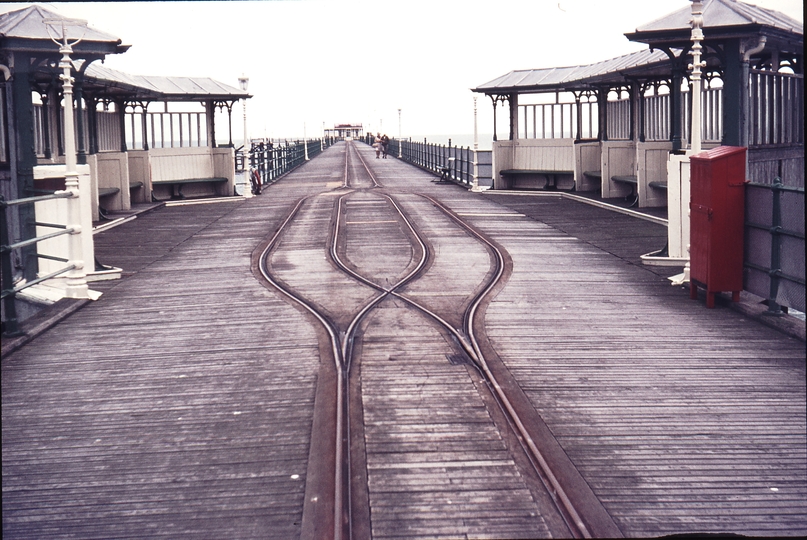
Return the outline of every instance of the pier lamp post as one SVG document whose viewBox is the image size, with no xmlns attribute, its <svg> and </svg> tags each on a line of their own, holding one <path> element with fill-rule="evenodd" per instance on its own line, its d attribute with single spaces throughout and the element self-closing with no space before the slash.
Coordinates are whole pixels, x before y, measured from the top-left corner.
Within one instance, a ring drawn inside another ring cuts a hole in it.
<svg viewBox="0 0 807 540">
<path fill-rule="evenodd" d="M 398 107 L 397 112 L 398 110 L 399 122 L 398 144 L 399 153 L 398 154 L 398 159 L 402 158 L 402 146 L 401 115 L 402 109 Z"/>
<path fill-rule="evenodd" d="M 703 5 L 701 0 L 692 0 L 691 11 L 691 39 L 693 43 L 691 50 L 692 62 L 687 68 L 691 70 L 692 94 L 690 148 L 686 155 L 692 155 L 701 153 L 701 68 L 707 65 L 701 59 L 701 53 L 702 49 L 701 42 L 704 38 L 702 29 L 703 23 Z M 670 277 L 673 286 L 690 282 L 691 269 L 690 260 L 689 220 L 691 216 L 691 212 L 688 207 L 690 190 L 687 181 L 686 187 L 682 186 L 680 205 L 687 204 L 686 218 L 682 218 L 681 226 L 684 230 L 683 236 L 686 242 L 686 260 L 682 274 Z"/>
<path fill-rule="evenodd" d="M 249 143 L 247 125 L 247 99 L 245 96 L 242 104 L 243 116 L 243 127 L 244 131 L 243 138 L 243 150 L 244 162 L 243 166 L 244 182 L 244 191 L 243 196 L 247 198 L 252 197 L 249 157 Z M 245 94 L 248 90 L 249 79 L 244 74 L 238 79 L 240 88 Z"/>
<path fill-rule="evenodd" d="M 73 41 L 68 41 L 67 26 L 76 26 L 86 28 L 86 21 L 75 19 L 44 19 L 51 40 L 57 45 L 62 56 L 58 66 L 62 71 L 60 78 L 63 84 L 64 116 L 65 185 L 65 191 L 71 194 L 67 201 L 67 228 L 72 230 L 69 236 L 68 251 L 68 264 L 74 266 L 66 275 L 65 297 L 83 299 L 90 298 L 86 277 L 85 262 L 82 255 L 83 249 L 81 218 L 80 177 L 77 171 L 77 161 L 74 125 L 73 79 L 70 72 L 73 65 L 70 55 L 74 52 L 72 48 L 82 40 L 83 36 Z M 55 37 L 51 33 L 51 27 L 61 27 L 61 37 Z"/>
<path fill-rule="evenodd" d="M 309 162 L 309 158 L 307 144 L 307 137 L 306 124 L 304 121 L 304 136 L 303 140 L 304 146 L 304 160 Z"/>
<path fill-rule="evenodd" d="M 691 154 L 695 154 L 700 153 L 701 149 L 701 68 L 706 66 L 705 62 L 701 62 L 701 53 L 702 49 L 701 42 L 705 38 L 702 30 L 703 20 L 703 7 L 702 0 L 692 0 L 691 12 L 692 16 L 691 23 L 692 28 L 691 39 L 693 43 L 691 53 L 693 59 L 692 63 L 688 66 L 691 70 L 692 90 L 692 112 L 690 144 L 691 148 Z"/>
<path fill-rule="evenodd" d="M 478 192 L 483 191 L 479 188 L 478 179 L 478 128 L 478 113 L 477 104 L 478 96 L 473 96 L 474 104 L 474 141 L 473 146 L 474 150 L 473 165 L 473 179 L 471 191 L 474 192 Z"/>
</svg>

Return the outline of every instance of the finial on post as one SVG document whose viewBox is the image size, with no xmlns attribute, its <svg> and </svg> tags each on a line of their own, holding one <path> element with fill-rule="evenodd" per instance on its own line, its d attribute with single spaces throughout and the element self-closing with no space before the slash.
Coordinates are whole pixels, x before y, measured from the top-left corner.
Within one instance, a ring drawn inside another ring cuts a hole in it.
<svg viewBox="0 0 807 540">
<path fill-rule="evenodd" d="M 692 4 L 691 8 L 692 18 L 690 22 L 692 27 L 691 38 L 693 43 L 691 53 L 693 59 L 692 63 L 687 67 L 691 70 L 692 90 L 692 101 L 690 146 L 692 155 L 701 152 L 701 68 L 705 67 L 706 63 L 701 61 L 702 48 L 701 43 L 704 39 L 704 35 L 702 30 L 703 24 L 703 5 L 702 0 L 692 0 Z"/>
</svg>

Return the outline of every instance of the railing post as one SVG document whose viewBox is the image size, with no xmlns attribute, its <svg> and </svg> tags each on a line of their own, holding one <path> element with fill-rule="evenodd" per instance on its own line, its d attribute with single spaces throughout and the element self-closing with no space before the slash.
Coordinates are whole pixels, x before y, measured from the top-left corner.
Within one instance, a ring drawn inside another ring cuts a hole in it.
<svg viewBox="0 0 807 540">
<path fill-rule="evenodd" d="M 6 320 L 3 335 L 7 337 L 12 337 L 20 335 L 16 311 L 15 294 L 8 294 L 3 300 Z M 0 262 L 2 274 L 2 285 L 10 291 L 14 288 L 13 278 L 12 257 L 12 251 L 9 249 L 3 249 L 0 255 Z M 0 223 L 0 244 L 4 248 L 11 243 L 8 231 L 7 210 L 7 205 L 4 198 L 0 194 L 0 219 L 2 219 L 2 223 Z"/>
<path fill-rule="evenodd" d="M 781 307 L 777 301 L 781 270 L 781 247 L 780 232 L 782 228 L 781 217 L 781 196 L 783 184 L 781 178 L 777 176 L 774 180 L 772 187 L 772 219 L 770 231 L 771 239 L 771 258 L 769 275 L 770 283 L 767 314 L 779 316 L 783 314 Z"/>
</svg>

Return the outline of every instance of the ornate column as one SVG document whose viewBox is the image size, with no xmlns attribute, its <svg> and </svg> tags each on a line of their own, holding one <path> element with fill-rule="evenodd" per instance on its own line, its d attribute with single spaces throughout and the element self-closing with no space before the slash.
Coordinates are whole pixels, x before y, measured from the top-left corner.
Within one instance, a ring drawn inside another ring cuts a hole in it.
<svg viewBox="0 0 807 540">
<path fill-rule="evenodd" d="M 63 55 L 59 65 L 63 72 L 61 78 L 63 85 L 64 107 L 65 174 L 65 191 L 71 194 L 67 201 L 67 227 L 73 231 L 69 234 L 68 264 L 74 266 L 66 275 L 66 282 L 65 297 L 79 299 L 90 298 L 86 278 L 85 262 L 83 258 L 82 227 L 79 176 L 77 169 L 77 162 L 74 120 L 73 81 L 71 74 L 72 62 L 70 56 L 73 52 L 72 46 L 80 42 L 81 38 L 69 44 L 67 36 L 66 25 L 69 21 L 61 20 L 45 20 L 45 24 L 60 24 L 62 32 L 61 43 L 52 38 L 60 47 L 59 52 Z M 85 233 L 91 234 L 92 230 Z"/>
<path fill-rule="evenodd" d="M 703 5 L 701 0 L 692 0 L 691 12 L 692 14 L 691 24 L 692 28 L 691 37 L 693 43 L 691 53 L 693 60 L 689 67 L 691 70 L 692 92 L 691 129 L 690 142 L 690 154 L 696 154 L 701 152 L 701 68 L 706 66 L 705 62 L 701 62 L 701 55 L 702 49 L 701 42 L 705 38 L 702 31 L 703 19 Z"/>
</svg>

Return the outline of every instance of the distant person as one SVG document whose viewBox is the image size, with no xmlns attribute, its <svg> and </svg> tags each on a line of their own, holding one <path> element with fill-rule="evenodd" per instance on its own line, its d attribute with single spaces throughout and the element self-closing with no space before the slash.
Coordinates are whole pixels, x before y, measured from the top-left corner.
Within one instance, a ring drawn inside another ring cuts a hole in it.
<svg viewBox="0 0 807 540">
<path fill-rule="evenodd" d="M 385 133 L 381 138 L 383 157 L 385 159 L 387 158 L 388 148 L 390 139 L 389 138 Z"/>
<path fill-rule="evenodd" d="M 373 146 L 376 150 L 376 158 L 379 159 L 382 148 L 382 141 L 380 131 L 376 136 Z"/>
</svg>

